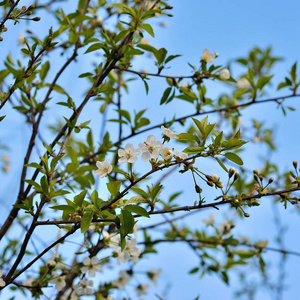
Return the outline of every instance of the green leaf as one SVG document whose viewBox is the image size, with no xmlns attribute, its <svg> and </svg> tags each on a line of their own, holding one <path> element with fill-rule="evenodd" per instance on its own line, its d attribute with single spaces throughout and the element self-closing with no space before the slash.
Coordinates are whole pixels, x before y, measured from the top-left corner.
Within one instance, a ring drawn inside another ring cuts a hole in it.
<svg viewBox="0 0 300 300">
<path fill-rule="evenodd" d="M 93 211 L 88 210 L 88 211 L 85 212 L 82 218 L 81 223 L 81 233 L 85 233 L 89 228 L 90 225 L 93 218 Z"/>
<path fill-rule="evenodd" d="M 157 52 L 157 49 L 154 47 L 150 45 L 146 44 L 139 44 L 136 46 L 146 51 L 153 53 L 153 54 Z"/>
<path fill-rule="evenodd" d="M 36 168 L 38 169 L 42 169 L 42 166 L 37 163 L 33 162 L 34 163 L 26 164 L 23 166 Z"/>
<path fill-rule="evenodd" d="M 94 51 L 101 49 L 104 47 L 103 44 L 104 43 L 96 43 L 94 44 L 93 44 L 86 50 L 84 54 Z"/>
<path fill-rule="evenodd" d="M 186 140 L 193 141 L 197 140 L 197 137 L 195 135 L 188 133 L 182 133 L 178 134 L 178 139 L 182 140 Z"/>
<path fill-rule="evenodd" d="M 225 157 L 235 163 L 239 165 L 243 165 L 243 162 L 241 158 L 236 154 L 231 152 L 227 152 L 226 154 L 225 152 Z"/>
<path fill-rule="evenodd" d="M 137 187 L 133 187 L 130 189 L 143 197 L 147 199 L 149 196 L 145 191 Z"/>
<path fill-rule="evenodd" d="M 201 122 L 198 120 L 194 118 L 192 118 L 192 119 L 202 134 L 205 136 L 205 128 L 208 116 L 204 118 Z"/>
<path fill-rule="evenodd" d="M 84 199 L 87 193 L 87 190 L 82 191 L 81 193 L 74 197 L 74 203 L 78 205 L 80 207 L 82 206 L 83 202 Z"/>
<path fill-rule="evenodd" d="M 59 93 L 64 94 L 68 96 L 69 96 L 67 92 L 60 86 L 56 84 L 55 85 L 53 89 L 55 91 Z M 50 84 L 46 83 L 48 84 L 45 84 L 45 86 L 50 87 Z"/>
<path fill-rule="evenodd" d="M 218 146 L 221 145 L 222 141 L 223 142 L 223 131 L 219 133 L 216 137 L 214 142 L 214 146 Z"/>
<path fill-rule="evenodd" d="M 269 83 L 269 82 L 273 76 L 273 75 L 269 76 L 264 76 L 259 78 L 256 85 L 256 88 L 262 90 L 265 85 Z"/>
<path fill-rule="evenodd" d="M 201 153 L 204 149 L 204 147 L 188 147 L 184 149 L 183 152 L 185 153 L 192 154 L 196 154 Z"/>
<path fill-rule="evenodd" d="M 36 182 L 32 180 L 25 180 L 26 184 L 27 182 L 28 184 L 33 186 L 38 189 L 41 189 L 41 186 Z"/>
<path fill-rule="evenodd" d="M 163 63 L 165 59 L 167 54 L 167 50 L 164 48 L 160 48 L 162 49 L 157 50 L 154 54 L 157 60 L 158 65 L 161 65 Z"/>
<path fill-rule="evenodd" d="M 167 57 L 165 61 L 165 63 L 167 63 L 176 58 L 182 56 L 180 55 L 171 55 Z"/>
<path fill-rule="evenodd" d="M 120 217 L 121 225 L 122 223 L 121 229 L 121 233 L 124 238 L 125 236 L 133 231 L 133 227 L 135 223 L 135 221 L 131 213 L 127 210 L 125 210 L 123 209 L 119 217 Z"/>
<path fill-rule="evenodd" d="M 44 80 L 46 77 L 50 68 L 50 64 L 48 60 L 47 62 L 44 63 L 41 68 L 39 75 L 42 81 L 44 81 Z"/>
<path fill-rule="evenodd" d="M 42 189 L 43 193 L 46 195 L 48 195 L 49 191 L 48 193 L 48 184 L 47 177 L 45 176 L 43 176 L 40 181 L 40 182 Z"/>
<path fill-rule="evenodd" d="M 227 141 L 222 142 L 222 147 L 223 147 L 228 150 L 231 149 L 237 149 L 241 147 L 245 144 L 249 142 L 248 141 L 240 140 L 236 138 L 232 138 Z"/>
<path fill-rule="evenodd" d="M 129 124 L 131 122 L 131 118 L 130 113 L 126 110 L 116 109 L 117 112 L 127 120 L 128 120 Z"/>
<path fill-rule="evenodd" d="M 93 75 L 93 73 L 89 72 L 85 72 L 87 73 L 83 73 L 78 76 L 80 78 L 88 77 Z"/>
<path fill-rule="evenodd" d="M 256 252 L 251 250 L 236 250 L 238 251 L 233 251 L 232 254 L 236 254 L 240 257 L 244 259 L 250 258 L 256 255 Z"/>
<path fill-rule="evenodd" d="M 180 87 L 180 91 L 190 98 L 192 99 L 190 100 L 197 100 L 198 98 L 196 94 L 189 89 L 184 87 Z"/>
<path fill-rule="evenodd" d="M 113 197 L 117 195 L 119 192 L 121 185 L 122 182 L 120 181 L 115 181 L 107 183 L 107 187 L 109 191 Z"/>
<path fill-rule="evenodd" d="M 297 62 L 295 62 L 291 69 L 290 74 L 292 79 L 295 84 L 296 82 L 297 76 L 296 72 L 297 66 Z"/>
<path fill-rule="evenodd" d="M 226 167 L 219 158 L 215 157 L 214 157 L 221 167 L 228 173 L 229 172 L 227 168 Z"/>
<path fill-rule="evenodd" d="M 79 12 L 83 12 L 85 7 L 86 3 L 87 0 L 79 0 L 78 3 L 78 7 L 77 8 Z"/>
<path fill-rule="evenodd" d="M 155 37 L 153 29 L 150 24 L 141 24 L 141 27 L 153 37 Z"/>
<path fill-rule="evenodd" d="M 124 13 L 131 15 L 133 18 L 136 14 L 134 10 L 134 9 L 124 4 L 120 3 L 117 3 L 113 5 L 124 11 Z"/>
<path fill-rule="evenodd" d="M 148 200 L 143 197 L 139 196 L 135 196 L 126 201 L 126 204 L 133 203 L 149 203 L 149 200 Z M 147 197 L 148 199 L 148 196 Z"/>
<path fill-rule="evenodd" d="M 189 274 L 193 274 L 198 272 L 199 271 L 199 267 L 197 267 L 193 268 L 193 269 L 189 271 Z"/>
<path fill-rule="evenodd" d="M 49 208 L 56 210 L 61 210 L 69 214 L 73 214 L 75 211 L 76 210 L 72 207 L 68 205 L 57 205 L 49 207 Z"/>
<path fill-rule="evenodd" d="M 160 101 L 160 105 L 164 104 L 168 99 L 169 96 L 172 90 L 172 87 L 168 87 L 164 92 L 162 97 Z"/>
<path fill-rule="evenodd" d="M 126 205 L 124 208 L 124 209 L 129 211 L 145 217 L 150 218 L 149 214 L 143 207 L 136 205 Z"/>
<path fill-rule="evenodd" d="M 145 81 L 147 80 L 143 80 L 144 86 L 145 86 L 146 94 L 148 95 L 149 90 L 149 86 L 147 82 Z"/>
</svg>

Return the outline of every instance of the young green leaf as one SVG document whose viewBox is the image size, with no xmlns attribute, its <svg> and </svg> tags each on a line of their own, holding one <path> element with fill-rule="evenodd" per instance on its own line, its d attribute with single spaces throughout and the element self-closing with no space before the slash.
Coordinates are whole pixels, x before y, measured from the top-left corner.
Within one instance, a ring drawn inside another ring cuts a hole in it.
<svg viewBox="0 0 300 300">
<path fill-rule="evenodd" d="M 149 214 L 143 207 L 136 205 L 126 205 L 124 208 L 124 209 L 129 211 L 145 217 L 150 218 Z"/>
<path fill-rule="evenodd" d="M 241 158 L 236 154 L 231 152 L 227 152 L 226 154 L 225 152 L 225 157 L 235 163 L 239 165 L 243 165 L 243 162 Z"/>
</svg>

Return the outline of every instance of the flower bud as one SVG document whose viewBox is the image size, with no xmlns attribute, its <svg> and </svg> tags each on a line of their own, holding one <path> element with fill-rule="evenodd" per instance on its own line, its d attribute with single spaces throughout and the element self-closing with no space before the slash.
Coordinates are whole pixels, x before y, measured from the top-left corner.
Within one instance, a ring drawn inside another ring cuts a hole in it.
<svg viewBox="0 0 300 300">
<path fill-rule="evenodd" d="M 239 177 L 239 172 L 236 172 L 234 176 L 234 183 Z"/>
<path fill-rule="evenodd" d="M 259 182 L 258 175 L 257 174 L 253 174 L 255 175 L 253 176 L 255 181 L 258 182 Z"/>
<path fill-rule="evenodd" d="M 259 201 L 256 200 L 252 202 L 252 205 L 255 206 L 260 206 L 260 205 Z"/>
<path fill-rule="evenodd" d="M 236 198 L 234 201 L 235 204 L 239 204 L 240 201 L 238 201 L 240 200 Z"/>
<path fill-rule="evenodd" d="M 219 188 L 223 188 L 223 185 L 221 181 L 219 181 L 216 183 L 214 184 Z"/>
<path fill-rule="evenodd" d="M 230 179 L 234 174 L 235 172 L 235 168 L 233 167 L 231 167 L 228 174 L 229 176 Z"/>
<path fill-rule="evenodd" d="M 293 161 L 293 165 L 296 170 L 297 168 L 297 161 Z"/>
<path fill-rule="evenodd" d="M 272 176 L 269 180 L 268 184 L 271 184 L 274 180 L 274 178 Z"/>
<path fill-rule="evenodd" d="M 261 181 L 263 180 L 263 175 L 259 175 L 260 182 Z"/>
<path fill-rule="evenodd" d="M 40 21 L 41 18 L 39 17 L 35 17 L 31 20 L 33 21 L 37 21 L 35 22 Z"/>
<path fill-rule="evenodd" d="M 199 195 L 202 191 L 201 187 L 196 184 L 195 185 L 195 189 L 196 193 L 199 193 Z"/>
<path fill-rule="evenodd" d="M 212 181 L 215 183 L 217 183 L 219 181 L 220 177 L 218 175 L 214 174 L 213 174 L 210 176 Z"/>
<path fill-rule="evenodd" d="M 4 38 L 0 37 L 0 42 L 4 40 L 2 39 Z"/>
<path fill-rule="evenodd" d="M 250 214 L 246 213 L 244 213 L 244 217 L 250 217 Z"/>
<path fill-rule="evenodd" d="M 223 69 L 225 70 L 220 71 L 219 75 L 221 80 L 228 80 L 230 77 L 230 71 L 227 69 Z"/>
<path fill-rule="evenodd" d="M 207 184 L 212 187 L 214 186 L 214 183 L 211 181 L 207 181 Z"/>
<path fill-rule="evenodd" d="M 253 174 L 254 174 L 258 175 L 258 171 L 255 169 L 254 171 L 253 169 Z"/>
<path fill-rule="evenodd" d="M 20 10 L 24 11 L 28 8 L 26 6 L 22 6 L 22 9 Z"/>
</svg>

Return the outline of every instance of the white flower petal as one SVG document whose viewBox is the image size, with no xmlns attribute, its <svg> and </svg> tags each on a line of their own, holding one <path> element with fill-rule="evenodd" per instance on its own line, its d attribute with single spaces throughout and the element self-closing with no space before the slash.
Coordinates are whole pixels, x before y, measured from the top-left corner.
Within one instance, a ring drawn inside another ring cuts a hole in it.
<svg viewBox="0 0 300 300">
<path fill-rule="evenodd" d="M 150 154 L 148 150 L 147 152 L 143 152 L 143 155 L 142 153 L 141 159 L 146 162 L 147 161 L 150 159 Z"/>
<path fill-rule="evenodd" d="M 118 162 L 121 163 L 123 163 L 127 161 L 126 157 L 122 156 L 124 157 L 119 158 Z"/>
</svg>

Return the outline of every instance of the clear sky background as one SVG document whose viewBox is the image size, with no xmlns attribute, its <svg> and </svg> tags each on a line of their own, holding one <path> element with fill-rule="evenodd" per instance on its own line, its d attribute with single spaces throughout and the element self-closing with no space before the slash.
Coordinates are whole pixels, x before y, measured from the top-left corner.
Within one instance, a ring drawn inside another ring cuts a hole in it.
<svg viewBox="0 0 300 300">
<path fill-rule="evenodd" d="M 198 65 L 202 50 L 206 48 L 219 53 L 218 63 L 225 64 L 231 60 L 244 56 L 255 46 L 263 48 L 272 45 L 274 54 L 285 59 L 274 67 L 275 82 L 279 83 L 293 63 L 300 58 L 300 38 L 299 34 L 300 22 L 300 2 L 295 0 L 279 1 L 244 1 L 232 0 L 224 1 L 176 0 L 171 2 L 173 18 L 165 18 L 167 28 L 162 28 L 157 20 L 153 22 L 156 34 L 153 45 L 157 47 L 165 47 L 170 54 L 182 54 L 164 74 L 179 75 L 190 75 L 190 68 L 187 63 Z M 156 293 L 168 300 L 195 299 L 199 294 L 201 300 L 220 299 L 228 300 L 233 298 L 233 293 L 238 287 L 238 281 L 233 277 L 231 286 L 227 286 L 215 276 L 208 276 L 200 280 L 198 275 L 187 276 L 188 271 L 198 264 L 198 258 L 183 244 L 164 244 L 158 247 L 160 255 L 151 255 L 142 263 L 137 266 L 137 270 L 143 271 L 155 267 L 163 270 L 158 286 L 150 289 L 149 296 L 143 297 L 148 300 L 156 299 L 154 295 Z M 281 171 L 289 169 L 293 160 L 300 161 L 299 100 L 290 100 L 289 105 L 299 109 L 294 112 L 289 112 L 286 118 L 274 103 L 252 107 L 244 111 L 243 124 L 250 124 L 250 120 L 255 117 L 276 129 L 276 143 L 279 149 L 270 156 L 266 148 L 252 144 L 247 146 L 247 152 L 242 156 L 246 167 L 252 169 L 261 167 L 262 163 L 257 157 L 258 150 L 261 156 L 280 164 Z M 0 189 L 1 201 L 4 208 L 14 196 L 19 176 L 18 171 L 23 159 L 29 136 L 30 130 L 22 127 L 24 122 L 16 115 L 6 117 L 6 127 L 0 129 L 0 141 L 10 146 L 13 158 L 11 171 L 5 179 L 0 173 Z M 236 232 L 242 235 L 250 235 L 254 240 L 263 239 L 275 233 L 271 201 L 266 200 L 259 209 L 249 211 L 251 218 L 238 222 Z M 132 87 L 124 108 L 142 109 L 152 104 L 158 104 L 166 85 L 163 81 L 154 79 L 149 82 L 151 90 L 148 97 L 145 96 L 143 84 L 137 80 Z M 157 112 L 157 106 L 149 107 L 148 116 L 154 124 L 161 123 L 162 117 L 172 118 L 176 110 L 176 116 L 185 115 L 193 111 L 193 107 L 176 99 L 170 106 L 161 106 Z M 280 212 L 283 221 L 289 229 L 286 234 L 286 249 L 300 251 L 298 230 L 299 216 L 293 207 Z M 73 76 L 90 70 L 90 55 L 83 64 L 74 64 L 60 82 L 78 103 L 85 87 L 73 84 Z M 287 288 L 282 299 L 297 299 L 300 258 L 290 257 L 286 265 L 289 275 L 286 281 Z M 193 192 L 189 193 L 188 189 L 194 190 L 189 178 L 176 175 L 168 182 L 169 186 L 161 195 L 168 195 L 172 192 L 187 189 L 181 204 L 191 204 L 196 200 Z M 224 216 L 229 214 L 226 207 L 217 212 L 209 210 L 204 211 L 184 221 L 193 227 L 203 228 L 202 220 L 208 218 L 210 213 L 215 213 L 217 221 L 222 222 Z M 149 71 L 155 70 L 152 62 L 138 60 L 134 63 L 137 70 L 146 67 Z M 203 168 L 209 173 L 218 173 L 221 177 L 225 175 L 215 164 L 203 164 Z M 13 47 L 19 32 L 24 30 L 27 26 L 14 27 L 12 35 L 7 38 Z M 37 24 L 36 31 L 47 32 L 51 20 L 43 19 Z M 222 85 L 212 85 L 208 92 L 209 97 L 217 97 L 222 91 Z M 268 261 L 274 265 L 273 272 L 276 279 L 277 274 L 277 260 L 279 255 L 269 255 Z M 98 104 L 90 103 L 90 110 L 81 116 L 82 121 L 89 119 Z M 254 300 L 274 299 L 262 290 Z M 95 115 L 91 123 L 91 127 L 99 128 L 100 119 Z M 238 65 L 232 69 L 233 77 L 238 76 L 243 70 Z M 47 116 L 48 123 L 55 122 L 57 116 L 51 112 Z M 6 44 L 0 44 L 1 53 L 11 50 Z M 148 134 L 131 140 L 135 144 L 141 142 Z M 154 223 L 162 219 L 157 216 L 147 223 Z M 161 134 L 160 129 L 152 132 L 158 138 Z M 274 97 L 288 92 L 281 92 L 269 94 Z M 120 299 L 127 294 L 116 294 L 116 299 Z M 5 209 L 0 212 L 1 218 L 6 216 Z M 135 295 L 129 288 L 129 293 L 135 300 Z M 57 58 L 58 67 L 63 58 Z M 29 1 L 23 1 L 25 6 L 32 3 Z M 178 132 L 183 129 L 174 126 Z M 270 245 L 276 245 L 272 239 Z"/>
</svg>

